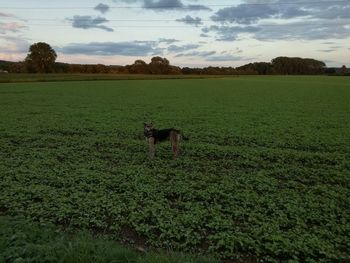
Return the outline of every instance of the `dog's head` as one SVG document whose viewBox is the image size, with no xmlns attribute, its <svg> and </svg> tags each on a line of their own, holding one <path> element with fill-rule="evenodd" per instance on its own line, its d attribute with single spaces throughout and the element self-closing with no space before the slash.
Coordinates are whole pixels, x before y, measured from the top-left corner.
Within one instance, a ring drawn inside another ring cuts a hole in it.
<svg viewBox="0 0 350 263">
<path fill-rule="evenodd" d="M 154 127 L 153 123 L 144 123 L 144 135 L 147 137 L 152 137 Z"/>
</svg>

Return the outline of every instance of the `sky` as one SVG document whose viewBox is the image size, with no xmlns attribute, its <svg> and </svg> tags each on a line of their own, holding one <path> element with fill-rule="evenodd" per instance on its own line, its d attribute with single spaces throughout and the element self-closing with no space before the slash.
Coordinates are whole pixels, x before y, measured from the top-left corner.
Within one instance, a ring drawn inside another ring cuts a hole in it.
<svg viewBox="0 0 350 263">
<path fill-rule="evenodd" d="M 279 56 L 313 58 L 323 61 L 329 66 L 350 66 L 350 0 L 210 0 L 63 0 L 59 1 L 35 0 L 1 0 L 0 5 L 0 60 L 21 61 L 26 57 L 30 45 L 37 42 L 45 42 L 51 45 L 57 53 L 59 62 L 91 64 L 122 65 L 132 64 L 136 59 L 143 59 L 148 63 L 153 56 L 167 57 L 173 65 L 194 67 L 215 66 L 238 66 L 253 62 L 268 62 Z"/>
</svg>

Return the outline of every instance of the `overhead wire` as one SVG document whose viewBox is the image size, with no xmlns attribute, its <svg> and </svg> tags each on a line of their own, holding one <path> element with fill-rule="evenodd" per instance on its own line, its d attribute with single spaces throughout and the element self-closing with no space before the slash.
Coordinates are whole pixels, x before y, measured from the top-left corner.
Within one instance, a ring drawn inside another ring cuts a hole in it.
<svg viewBox="0 0 350 263">
<path fill-rule="evenodd" d="M 197 5 L 190 5 L 158 6 L 146 7 L 148 6 L 109 6 L 108 9 L 172 9 L 197 10 L 195 9 L 201 10 L 205 7 L 234 7 L 242 4 L 247 5 L 257 5 L 255 6 L 264 5 L 284 5 L 307 4 L 311 4 L 316 5 L 325 4 L 348 3 L 350 3 L 350 0 L 335 0 L 333 1 L 298 1 L 278 2 L 270 3 L 272 2 L 248 3 L 226 4 Z M 93 9 L 97 6 L 86 6 L 84 7 L 80 6 L 62 7 L 64 6 L 48 7 L 26 7 L 4 6 L 0 6 L 1 9 L 19 9 L 28 10 L 26 9 L 35 10 L 39 10 L 62 9 Z"/>
<path fill-rule="evenodd" d="M 223 22 L 230 21 L 230 19 L 215 19 L 215 21 L 211 19 L 201 19 L 196 23 L 187 23 L 187 25 L 178 26 L 168 25 L 120 25 L 114 26 L 118 28 L 187 28 L 190 26 L 195 27 L 203 26 L 202 22 Z M 294 1 L 270 3 L 244 3 L 244 5 L 284 5 L 307 4 L 325 4 L 346 3 L 350 4 L 350 0 L 335 0 L 333 1 Z M 181 17 L 180 19 L 106 19 L 105 23 L 109 22 L 175 22 L 187 22 L 185 21 L 181 21 Z M 70 18 L 63 19 L 45 18 L 22 18 L 21 20 L 25 22 L 32 21 L 48 21 L 61 22 L 84 21 L 89 21 L 92 19 L 90 18 L 79 17 L 74 19 Z M 95 7 L 89 7 L 0 7 L 0 9 L 36 9 L 40 10 L 55 9 L 92 9 Z M 122 8 L 135 9 L 133 8 L 142 9 L 187 9 L 182 7 L 170 6 L 157 6 L 152 8 L 140 6 L 110 6 L 109 8 L 113 9 Z M 28 23 L 25 25 L 36 26 L 65 27 L 71 27 L 71 24 L 36 24 Z M 218 4 L 208 5 L 204 5 L 207 7 L 234 7 L 243 3 L 238 3 L 235 5 Z M 291 24 L 287 23 L 281 24 L 275 23 L 273 24 L 251 24 L 248 26 L 281 26 Z M 332 22 L 332 25 L 341 25 L 345 26 L 348 24 L 345 22 Z M 299 22 L 298 25 L 311 25 L 315 24 L 311 22 L 303 23 Z M 12 19 L 16 17 L 8 16 L 3 16 L 2 18 Z M 113 27 L 110 23 L 108 23 L 109 27 Z M 83 28 L 81 27 L 74 27 L 77 28 Z M 102 23 L 98 25 L 96 26 L 102 25 Z"/>
</svg>

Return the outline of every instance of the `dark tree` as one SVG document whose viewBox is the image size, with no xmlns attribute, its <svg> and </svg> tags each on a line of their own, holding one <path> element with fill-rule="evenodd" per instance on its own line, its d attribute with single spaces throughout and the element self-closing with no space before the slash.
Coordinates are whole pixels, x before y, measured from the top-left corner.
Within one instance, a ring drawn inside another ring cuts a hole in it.
<svg viewBox="0 0 350 263">
<path fill-rule="evenodd" d="M 147 63 L 145 61 L 141 60 L 136 60 L 133 65 L 127 66 L 127 68 L 129 73 L 138 74 L 147 74 L 149 73 L 149 69 Z"/>
<path fill-rule="evenodd" d="M 134 63 L 135 66 L 147 66 L 147 63 L 145 61 L 141 60 L 136 60 Z"/>
<path fill-rule="evenodd" d="M 48 44 L 43 42 L 39 42 L 30 46 L 29 50 L 29 54 L 27 56 L 25 60 L 27 67 L 30 72 L 47 73 L 52 72 L 54 67 L 55 61 L 57 57 L 57 55 L 53 48 Z"/>
<path fill-rule="evenodd" d="M 261 62 L 254 62 L 256 63 L 251 63 L 238 67 L 237 70 L 241 72 L 245 72 L 247 74 L 256 74 L 263 75 L 272 74 L 273 72 L 272 66 L 271 63 Z"/>
<path fill-rule="evenodd" d="M 348 71 L 346 66 L 344 65 L 343 65 L 340 70 L 341 75 L 342 74 L 346 74 Z"/>
<path fill-rule="evenodd" d="M 273 59 L 271 63 L 276 74 L 281 74 L 300 75 L 323 74 L 325 71 L 325 66 L 326 66 L 324 62 L 312 59 L 307 59 L 295 57 L 289 58 L 291 57 L 278 57 L 274 59 Z"/>
<path fill-rule="evenodd" d="M 162 58 L 158 56 L 152 58 L 150 63 L 149 66 L 150 72 L 153 74 L 168 74 L 171 72 L 171 68 L 169 60 L 165 59 L 167 58 Z"/>
<path fill-rule="evenodd" d="M 153 57 L 151 60 L 150 66 L 151 65 L 167 66 L 169 66 L 170 63 L 168 59 L 159 57 L 158 55 L 157 57 Z"/>
</svg>

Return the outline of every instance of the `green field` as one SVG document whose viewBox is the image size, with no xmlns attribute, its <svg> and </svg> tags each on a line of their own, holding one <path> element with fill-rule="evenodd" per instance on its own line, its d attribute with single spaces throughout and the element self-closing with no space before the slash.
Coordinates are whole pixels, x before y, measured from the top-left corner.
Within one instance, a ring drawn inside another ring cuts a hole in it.
<svg viewBox="0 0 350 263">
<path fill-rule="evenodd" d="M 48 82 L 71 81 L 86 81 L 109 80 L 148 80 L 171 79 L 194 79 L 223 78 L 223 76 L 217 75 L 218 76 L 213 75 L 207 76 L 209 75 L 154 75 L 146 74 L 148 75 L 136 74 L 78 74 L 62 74 L 56 73 L 44 74 L 40 74 L 20 73 L 22 74 L 14 73 L 8 74 L 0 74 L 0 83 L 9 83 L 32 82 Z"/>
<path fill-rule="evenodd" d="M 62 228 L 86 229 L 93 233 L 146 249 L 158 249 L 209 255 L 246 262 L 266 261 L 337 262 L 350 260 L 350 78 L 342 77 L 244 77 L 216 79 L 95 81 L 16 83 L 0 83 L 0 214 L 8 216 L 23 216 L 35 222 L 50 222 Z M 182 155 L 173 161 L 169 143 L 158 145 L 156 158 L 151 161 L 147 156 L 147 145 L 143 137 L 143 122 L 152 120 L 158 128 L 175 127 L 181 129 L 190 140 L 181 144 Z"/>
</svg>

